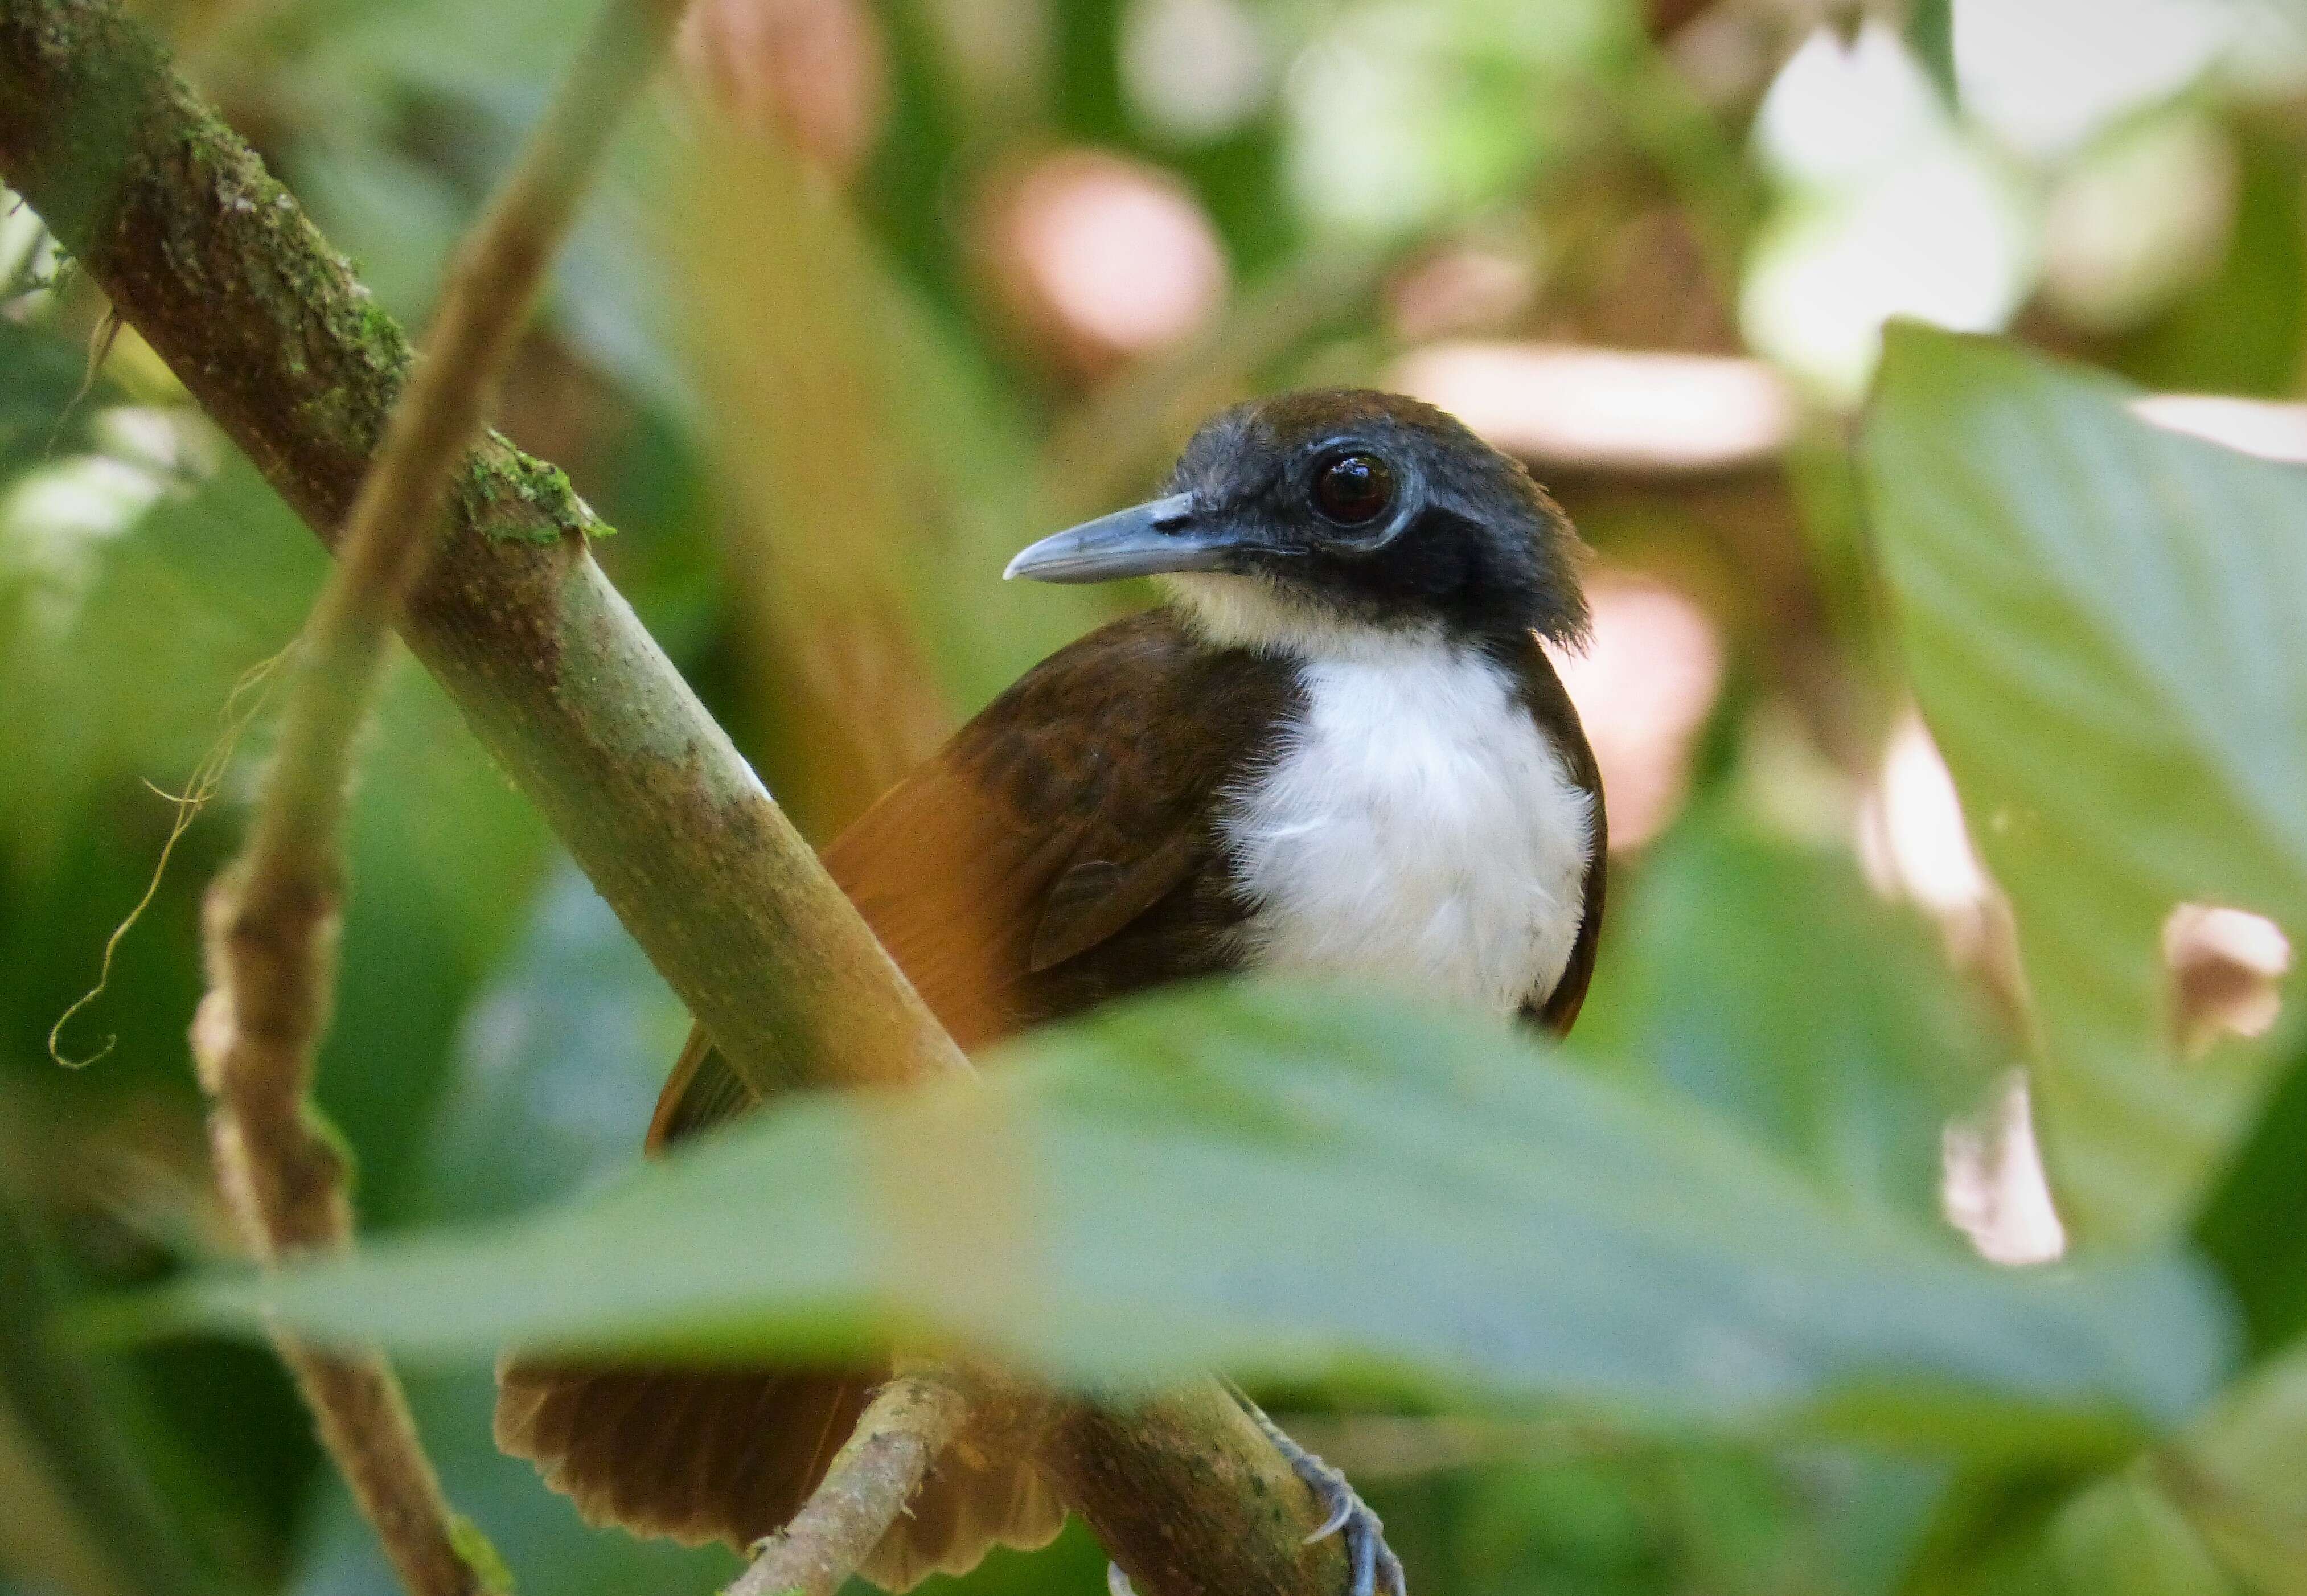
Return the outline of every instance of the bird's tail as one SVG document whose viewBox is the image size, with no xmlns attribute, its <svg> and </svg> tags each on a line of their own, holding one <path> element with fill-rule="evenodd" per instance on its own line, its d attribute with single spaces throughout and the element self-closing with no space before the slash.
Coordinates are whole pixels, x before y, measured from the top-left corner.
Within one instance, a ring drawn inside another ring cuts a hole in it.
<svg viewBox="0 0 2307 1596">
<path fill-rule="evenodd" d="M 500 1448 L 534 1461 L 548 1483 L 571 1497 L 583 1519 L 695 1545 L 719 1539 L 742 1550 L 786 1523 L 820 1482 L 834 1455 L 849 1437 L 878 1380 L 851 1373 L 515 1362 L 501 1367 L 494 1429 Z M 996 1543 L 1030 1549 L 1047 1544 L 1063 1525 L 1064 1507 L 1028 1458 L 983 1458 L 957 1445 L 938 1461 L 908 1514 L 899 1517 L 862 1567 L 866 1576 L 891 1592 L 906 1592 L 931 1573 L 965 1573 Z"/>
</svg>

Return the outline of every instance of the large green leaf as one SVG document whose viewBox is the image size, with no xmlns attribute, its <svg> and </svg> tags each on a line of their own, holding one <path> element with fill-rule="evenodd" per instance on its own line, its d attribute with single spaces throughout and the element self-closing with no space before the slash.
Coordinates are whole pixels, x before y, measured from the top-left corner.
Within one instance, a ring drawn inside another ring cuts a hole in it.
<svg viewBox="0 0 2307 1596">
<path fill-rule="evenodd" d="M 1154 1000 L 1045 1034 L 998 1081 L 902 1096 L 818 1100 L 769 1114 L 573 1204 L 514 1222 L 381 1245 L 364 1257 L 278 1280 L 215 1277 L 175 1291 L 160 1317 L 254 1329 L 262 1307 L 322 1337 L 372 1336 L 410 1355 L 476 1358 L 509 1343 L 721 1356 L 842 1352 L 890 1334 L 956 1338 L 1072 1382 L 1154 1381 L 1218 1367 L 1252 1377 L 1342 1379 L 1512 1400 L 1558 1395 L 1674 1423 L 1760 1423 L 1817 1415 L 1854 1431 L 1958 1444 L 2097 1450 L 2188 1414 L 2226 1362 L 2226 1316 L 2193 1274 L 2174 1264 L 2016 1274 L 1992 1269 L 1932 1231 L 1842 1205 L 1670 1103 L 1644 1101 L 1568 1069 L 1497 1027 L 1355 994 L 1219 987 Z"/>
<path fill-rule="evenodd" d="M 1908 327 L 1893 330 L 1865 445 L 1873 502 L 1917 696 L 1960 784 L 1974 831 L 2012 902 L 2045 1041 L 2039 1097 L 2056 1191 L 2080 1237 L 2135 1239 L 2167 1233 L 2191 1208 L 2263 1085 L 2267 1053 L 2238 1047 L 2183 1065 L 2172 1051 L 2159 927 L 2180 901 L 2226 902 L 2307 927 L 2307 476 L 2139 422 L 2113 382 L 2049 365 L 1996 344 Z"/>
<path fill-rule="evenodd" d="M 1975 1108 L 2000 1057 L 1991 1031 L 1917 918 L 1867 892 L 1850 860 L 1748 833 L 1719 811 L 1692 817 L 1646 856 L 1622 903 L 1615 902 L 1607 973 L 1582 1024 L 1581 1046 L 1714 1111 L 1832 1190 L 1862 1196 L 1919 1216 L 1938 1213 L 1943 1129 L 1951 1118 Z"/>
</svg>

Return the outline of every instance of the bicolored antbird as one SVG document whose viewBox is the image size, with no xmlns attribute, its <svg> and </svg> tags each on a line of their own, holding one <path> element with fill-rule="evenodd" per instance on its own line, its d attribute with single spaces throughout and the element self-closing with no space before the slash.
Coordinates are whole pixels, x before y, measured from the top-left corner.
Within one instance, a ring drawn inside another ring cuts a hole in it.
<svg viewBox="0 0 2307 1596">
<path fill-rule="evenodd" d="M 1569 521 L 1521 467 L 1431 407 L 1378 392 L 1329 390 L 1244 404 L 1209 421 L 1187 446 L 1162 497 L 1049 537 L 1017 554 L 1006 575 L 1063 583 L 1162 575 L 1168 604 L 1094 631 L 1032 670 L 827 849 L 824 862 L 955 1039 L 966 1050 L 1121 995 L 1190 976 L 1249 967 L 1377 982 L 1568 1030 L 1587 990 L 1603 907 L 1605 828 L 1598 772 L 1580 722 L 1539 641 L 1574 646 L 1588 624 Z M 869 1397 L 872 1372 L 511 1364 L 502 1375 L 496 1436 L 597 1521 L 679 1539 L 750 1544 L 785 1522 L 812 1490 Z M 866 1566 L 870 1578 L 902 1592 L 930 1572 L 967 1569 L 995 1542 L 1038 1546 L 1057 1533 L 1064 1509 L 1030 1460 L 976 1461 L 950 1454 Z M 699 1032 L 674 1068 L 648 1137 L 654 1149 L 749 1110 L 754 1096 Z M 1273 1431 L 1349 1540 L 1358 1593 L 1402 1580 L 1376 1521 L 1339 1476 Z"/>
</svg>

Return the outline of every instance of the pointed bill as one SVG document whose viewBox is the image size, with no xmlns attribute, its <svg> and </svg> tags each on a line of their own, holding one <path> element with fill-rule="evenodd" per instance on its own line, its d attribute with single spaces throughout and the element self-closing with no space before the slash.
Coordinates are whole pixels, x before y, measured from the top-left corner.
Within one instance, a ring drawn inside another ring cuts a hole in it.
<svg viewBox="0 0 2307 1596">
<path fill-rule="evenodd" d="M 1019 578 L 1061 583 L 1091 583 L 1154 574 L 1219 569 L 1239 544 L 1231 528 L 1198 519 L 1192 494 L 1175 494 L 1109 514 L 1044 538 L 1016 554 L 1003 573 L 1005 580 Z"/>
</svg>

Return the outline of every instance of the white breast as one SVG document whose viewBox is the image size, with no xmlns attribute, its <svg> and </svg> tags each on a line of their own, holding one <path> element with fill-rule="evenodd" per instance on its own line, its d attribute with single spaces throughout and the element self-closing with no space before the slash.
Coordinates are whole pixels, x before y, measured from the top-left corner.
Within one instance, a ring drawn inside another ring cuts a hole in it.
<svg viewBox="0 0 2307 1596">
<path fill-rule="evenodd" d="M 1564 759 L 1517 700 L 1506 674 L 1481 655 L 1433 639 L 1310 657 L 1299 666 L 1308 705 L 1276 760 L 1233 796 L 1223 823 L 1239 879 L 1257 906 L 1244 930 L 1256 966 L 1377 982 L 1508 1011 L 1550 991 L 1565 966 L 1582 916 L 1582 887 L 1592 833 L 1591 798 L 1574 783 Z"/>
</svg>

